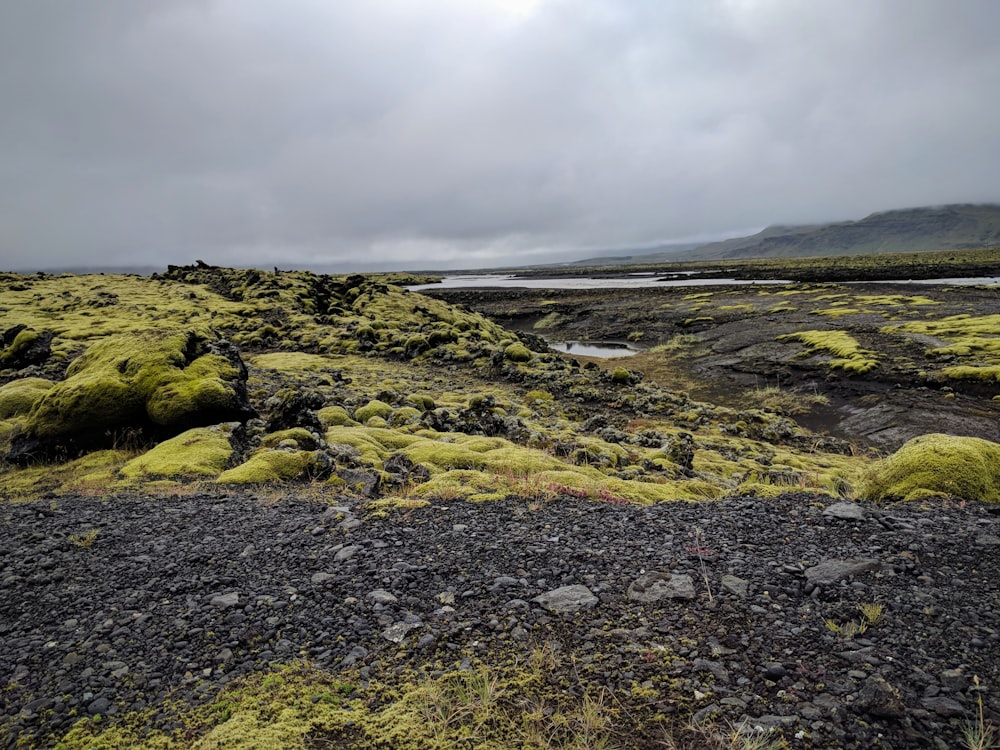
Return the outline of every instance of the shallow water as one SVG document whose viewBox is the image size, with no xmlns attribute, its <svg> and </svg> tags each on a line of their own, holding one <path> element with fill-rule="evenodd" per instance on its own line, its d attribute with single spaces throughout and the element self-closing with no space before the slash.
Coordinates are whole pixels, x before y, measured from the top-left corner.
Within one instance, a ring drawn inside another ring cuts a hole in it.
<svg viewBox="0 0 1000 750">
<path fill-rule="evenodd" d="M 520 278 L 513 275 L 485 274 L 481 275 L 467 275 L 445 276 L 440 283 L 417 285 L 406 287 L 412 291 L 421 291 L 448 288 L 517 288 L 540 289 L 574 289 L 578 290 L 597 289 L 661 287 L 679 287 L 725 285 L 763 285 L 786 284 L 791 282 L 783 280 L 750 280 L 707 278 L 691 276 L 680 278 L 664 278 L 666 274 L 648 275 L 634 275 L 610 278 Z"/>
<path fill-rule="evenodd" d="M 610 342 L 567 341 L 569 342 L 548 342 L 551 348 L 564 353 L 581 356 L 605 358 L 629 356 L 635 355 L 639 352 L 625 344 Z"/>
<path fill-rule="evenodd" d="M 595 289 L 674 287 L 695 287 L 721 285 L 778 285 L 794 283 L 787 280 L 773 279 L 750 280 L 727 278 L 706 278 L 697 276 L 692 272 L 684 272 L 689 275 L 673 274 L 633 274 L 628 276 L 609 278 L 521 278 L 513 275 L 490 274 L 445 276 L 440 283 L 409 286 L 409 290 L 417 292 L 436 289 L 477 288 L 567 289 L 583 290 Z M 846 282 L 853 284 L 877 283 L 894 284 L 938 284 L 960 286 L 1000 286 L 1000 276 L 988 277 L 946 278 L 915 280 L 895 280 L 875 282 Z"/>
</svg>

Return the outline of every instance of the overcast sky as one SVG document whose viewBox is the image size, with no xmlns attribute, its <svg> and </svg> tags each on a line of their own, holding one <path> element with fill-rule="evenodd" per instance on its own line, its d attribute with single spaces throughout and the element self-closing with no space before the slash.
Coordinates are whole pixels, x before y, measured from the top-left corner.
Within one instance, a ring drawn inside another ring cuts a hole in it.
<svg viewBox="0 0 1000 750">
<path fill-rule="evenodd" d="M 768 224 L 856 218 L 884 209 L 943 203 L 1000 201 L 1000 2 L 993 0 L 200 0 L 4 0 L 0 5 L 0 268 L 207 262 L 225 265 L 332 265 L 338 268 L 483 267 L 587 256 L 589 251 L 752 232 Z"/>
</svg>

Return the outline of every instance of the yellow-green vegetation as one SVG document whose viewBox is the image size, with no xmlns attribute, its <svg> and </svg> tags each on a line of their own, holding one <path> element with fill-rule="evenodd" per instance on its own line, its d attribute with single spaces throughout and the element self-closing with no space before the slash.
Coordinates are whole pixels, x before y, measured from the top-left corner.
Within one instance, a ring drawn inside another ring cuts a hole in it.
<svg viewBox="0 0 1000 750">
<path fill-rule="evenodd" d="M 505 358 L 513 362 L 527 362 L 531 360 L 532 356 L 531 351 L 521 343 L 511 343 L 505 350 Z"/>
<path fill-rule="evenodd" d="M 936 338 L 942 344 L 928 349 L 927 354 L 932 357 L 957 357 L 965 361 L 960 364 L 946 366 L 939 371 L 946 378 L 966 380 L 1000 381 L 1000 314 L 976 316 L 962 314 L 934 320 L 913 321 L 883 328 L 886 333 L 916 334 Z"/>
<path fill-rule="evenodd" d="M 6 419 L 11 417 L 28 413 L 35 402 L 53 386 L 53 382 L 42 378 L 24 378 L 12 381 L 0 387 L 0 419 Z"/>
<path fill-rule="evenodd" d="M 344 407 L 337 405 L 323 407 L 323 408 L 317 411 L 317 417 L 324 426 L 338 426 L 353 425 L 357 424 Z"/>
<path fill-rule="evenodd" d="M 941 434 L 928 434 L 910 440 L 892 455 L 871 465 L 864 473 L 859 492 L 863 498 L 877 502 L 921 500 L 938 497 L 949 497 L 1000 504 L 1000 444 L 973 437 L 959 437 Z"/>
<path fill-rule="evenodd" d="M 846 639 L 852 639 L 867 632 L 872 627 L 879 625 L 884 621 L 885 609 L 883 604 L 876 602 L 867 602 L 857 605 L 857 611 L 861 616 L 856 619 L 851 619 L 843 623 L 838 622 L 832 619 L 826 619 L 825 624 L 828 630 Z"/>
<path fill-rule="evenodd" d="M 88 549 L 92 547 L 99 534 L 100 529 L 92 528 L 86 532 L 70 534 L 67 539 L 71 544 L 83 549 Z"/>
<path fill-rule="evenodd" d="M 836 357 L 827 362 L 828 366 L 835 369 L 842 369 L 847 372 L 863 374 L 877 367 L 878 363 L 873 352 L 862 349 L 856 339 L 846 332 L 836 331 L 808 330 L 778 336 L 778 341 L 799 341 L 814 351 L 828 353 Z"/>
<path fill-rule="evenodd" d="M 758 408 L 768 409 L 793 416 L 807 413 L 815 407 L 829 404 L 829 397 L 817 392 L 808 393 L 792 390 L 788 390 L 775 386 L 768 386 L 746 391 L 743 397 L 748 404 Z"/>
<path fill-rule="evenodd" d="M 224 484 L 258 484 L 306 478 L 308 479 L 327 468 L 322 459 L 322 454 L 317 451 L 301 450 L 290 448 L 281 448 L 271 449 L 265 448 L 255 453 L 245 462 L 218 475 L 217 482 Z"/>
<path fill-rule="evenodd" d="M 53 745 L 58 750 L 108 750 L 127 747 L 139 750 L 302 750 L 321 747 L 351 747 L 360 750 L 448 750 L 459 747 L 499 750 L 515 747 L 536 750 L 594 750 L 638 747 L 637 730 L 649 737 L 665 732 L 649 707 L 639 706 L 628 710 L 604 688 L 575 676 L 577 690 L 566 691 L 551 677 L 563 660 L 548 649 L 536 649 L 522 662 L 505 659 L 501 664 L 474 663 L 466 670 L 444 670 L 433 676 L 407 671 L 390 683 L 374 682 L 363 690 L 338 676 L 301 662 L 236 680 L 206 704 L 197 707 L 169 704 L 117 717 L 83 719 Z M 659 689 L 673 689 L 667 677 Z M 160 729 L 166 722 L 177 727 L 171 730 Z M 658 695 L 656 687 L 643 689 Z"/>
<path fill-rule="evenodd" d="M 67 378 L 50 389 L 35 403 L 26 419 L 26 429 L 38 437 L 49 438 L 152 422 L 157 425 L 174 426 L 208 418 L 218 422 L 220 417 L 241 415 L 235 385 L 240 373 L 226 357 L 206 351 L 207 335 L 191 331 L 147 332 L 112 336 L 92 344 L 67 370 Z"/>
<path fill-rule="evenodd" d="M 51 465 L 44 464 L 21 468 L 13 468 L 5 471 L 0 482 L 0 499 L 18 501 L 32 500 L 47 492 L 59 494 L 91 494 L 106 495 L 117 485 L 119 471 L 134 454 L 123 450 L 103 450 L 89 453 L 75 460 Z"/>
<path fill-rule="evenodd" d="M 21 324 L 55 333 L 51 388 L 35 382 L 38 392 L 27 412 L 20 394 L 15 414 L 0 421 L 0 449 L 39 420 L 103 431 L 105 442 L 121 449 L 89 463 L 31 466 L 6 472 L 2 491 L 18 499 L 49 491 L 62 495 L 74 488 L 105 495 L 117 489 L 175 491 L 183 482 L 250 482 L 306 480 L 338 493 L 359 491 L 362 486 L 337 474 L 358 468 L 380 477 L 391 496 L 386 507 L 412 507 L 435 499 L 521 497 L 544 501 L 569 493 L 612 502 L 711 499 L 737 490 L 743 476 L 795 445 L 807 446 L 805 432 L 783 417 L 762 412 L 744 413 L 692 402 L 686 396 L 651 385 L 623 367 L 589 373 L 550 353 L 532 351 L 526 342 L 481 316 L 364 276 L 334 277 L 314 274 L 186 267 L 159 277 L 0 277 L 0 326 Z M 211 427 L 235 418 L 226 414 L 201 423 L 215 392 L 238 384 L 240 363 L 217 338 L 235 342 L 249 370 L 246 392 L 262 423 L 229 444 L 229 426 Z M 838 489 L 865 460 L 804 451 L 793 459 L 805 465 L 806 484 Z M 607 405 L 623 415 L 613 433 L 630 420 L 647 424 L 611 441 L 582 426 L 594 406 Z M 109 413 L 126 411 L 139 421 L 180 419 L 166 431 L 142 433 L 109 421 Z M 384 470 L 384 461 L 395 451 L 428 468 L 396 483 Z M 660 445 L 682 432 L 693 434 L 693 471 Z M 697 336 L 680 335 L 662 345 L 662 352 L 697 356 Z M 150 441 L 202 424 L 153 448 Z M 64 380 L 58 363 L 75 357 Z M 657 433 L 657 437 L 631 439 L 642 428 Z M 713 293 L 700 293 L 694 303 L 710 303 Z M 14 379 L 2 392 L 27 387 Z M 81 394 L 76 412 L 65 405 Z M 187 409 L 193 423 L 178 418 Z"/>
<path fill-rule="evenodd" d="M 361 423 L 365 423 L 374 417 L 385 419 L 392 415 L 393 410 L 392 406 L 380 400 L 375 399 L 368 402 L 365 406 L 358 408 L 355 412 L 355 420 Z"/>
<path fill-rule="evenodd" d="M 30 328 L 25 328 L 18 332 L 9 345 L 0 350 L 0 369 L 5 367 L 19 355 L 26 350 L 39 339 L 40 333 Z"/>
<path fill-rule="evenodd" d="M 224 470 L 233 452 L 229 437 L 234 425 L 230 423 L 191 429 L 158 444 L 150 450 L 126 463 L 119 471 L 122 477 L 132 480 L 143 478 L 177 478 L 216 477 Z"/>
</svg>

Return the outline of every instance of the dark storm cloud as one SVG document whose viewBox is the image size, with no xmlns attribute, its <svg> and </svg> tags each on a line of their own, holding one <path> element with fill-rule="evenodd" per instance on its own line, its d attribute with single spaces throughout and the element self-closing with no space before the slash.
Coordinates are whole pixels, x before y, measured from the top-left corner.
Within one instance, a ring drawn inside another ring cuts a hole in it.
<svg viewBox="0 0 1000 750">
<path fill-rule="evenodd" d="M 554 257 L 561 250 L 627 246 L 786 222 L 858 217 L 879 209 L 960 201 L 999 201 L 1000 59 L 1000 5 L 991 1 L 856 0 L 802 3 L 797 0 L 693 0 L 689 2 L 384 0 L 350 4 L 305 0 L 163 0 L 152 4 L 124 0 L 15 0 L 0 5 L 0 264 L 4 267 L 189 262 L 195 257 L 226 264 L 358 263 L 370 266 L 493 265 Z"/>
</svg>

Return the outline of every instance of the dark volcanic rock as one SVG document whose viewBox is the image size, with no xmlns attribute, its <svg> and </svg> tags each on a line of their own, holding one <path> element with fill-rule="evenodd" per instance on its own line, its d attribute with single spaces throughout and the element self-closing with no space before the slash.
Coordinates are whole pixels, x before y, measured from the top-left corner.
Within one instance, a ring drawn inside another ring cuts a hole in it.
<svg viewBox="0 0 1000 750">
<path fill-rule="evenodd" d="M 64 498 L 38 504 L 0 504 L 0 669 L 7 686 L 0 694 L 0 720 L 8 745 L 51 746 L 79 717 L 100 714 L 106 721 L 169 697 L 198 702 L 240 675 L 304 656 L 328 671 L 351 669 L 357 682 L 432 662 L 451 664 L 461 652 L 485 659 L 547 646 L 567 655 L 551 678 L 555 684 L 595 683 L 609 689 L 629 712 L 652 710 L 682 724 L 696 715 L 748 726 L 775 726 L 793 749 L 933 748 L 929 738 L 961 748 L 961 729 L 982 696 L 986 721 L 1000 723 L 1000 557 L 972 540 L 1000 535 L 1000 516 L 986 506 L 864 508 L 875 521 L 860 523 L 823 516 L 820 499 L 806 494 L 647 506 L 615 505 L 571 498 L 539 505 L 517 500 L 488 503 L 438 503 L 381 518 L 334 497 L 332 508 L 290 496 L 277 502 L 236 495 L 162 498 Z M 880 572 L 823 576 L 821 596 L 808 593 L 804 573 L 825 561 L 876 561 Z M 646 592 L 685 576 L 694 583 L 694 598 L 645 602 L 629 598 L 638 579 Z M 860 633 L 845 624 L 862 622 L 861 606 L 878 602 L 885 610 Z M 99 530 L 89 549 L 73 543 L 69 537 L 91 529 Z M 695 528 L 711 554 L 688 554 Z M 662 737 L 636 736 L 630 747 L 655 747 Z"/>
</svg>

